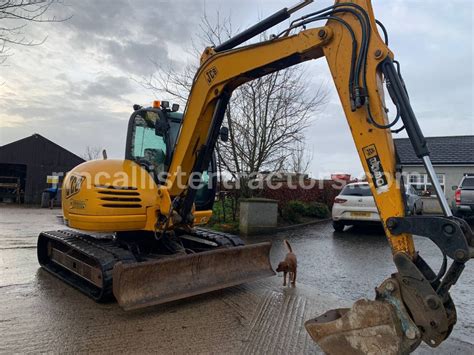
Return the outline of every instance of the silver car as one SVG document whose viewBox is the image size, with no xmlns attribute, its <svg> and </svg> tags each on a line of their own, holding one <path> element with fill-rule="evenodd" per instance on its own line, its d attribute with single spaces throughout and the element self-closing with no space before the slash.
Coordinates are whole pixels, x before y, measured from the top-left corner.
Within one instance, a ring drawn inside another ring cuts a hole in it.
<svg viewBox="0 0 474 355">
<path fill-rule="evenodd" d="M 407 206 L 407 214 L 412 215 L 421 215 L 423 212 L 423 201 L 421 197 L 417 193 L 415 189 L 411 185 L 407 185 L 406 187 L 405 185 L 405 191 Z"/>
</svg>

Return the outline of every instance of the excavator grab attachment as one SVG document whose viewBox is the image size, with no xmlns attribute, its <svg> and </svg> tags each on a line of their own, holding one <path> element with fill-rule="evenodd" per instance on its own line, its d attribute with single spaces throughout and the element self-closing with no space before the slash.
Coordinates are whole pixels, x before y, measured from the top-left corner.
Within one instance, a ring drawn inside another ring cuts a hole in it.
<svg viewBox="0 0 474 355">
<path fill-rule="evenodd" d="M 233 286 L 266 277 L 275 275 L 269 260 L 271 246 L 270 242 L 251 245 L 217 249 L 189 255 L 175 256 L 160 260 L 137 263 L 117 263 L 113 270 L 113 293 L 120 306 L 126 310 L 131 310 L 172 301 Z"/>
</svg>

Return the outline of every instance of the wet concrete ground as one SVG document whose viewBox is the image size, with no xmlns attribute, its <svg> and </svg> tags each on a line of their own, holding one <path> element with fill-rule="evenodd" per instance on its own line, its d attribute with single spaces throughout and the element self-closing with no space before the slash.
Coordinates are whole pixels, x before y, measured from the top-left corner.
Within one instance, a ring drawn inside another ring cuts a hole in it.
<svg viewBox="0 0 474 355">
<path fill-rule="evenodd" d="M 389 248 L 381 229 L 349 229 L 342 233 L 334 233 L 329 222 L 303 229 L 279 233 L 273 237 L 272 263 L 274 267 L 285 254 L 282 241 L 285 237 L 289 240 L 298 256 L 299 266 L 297 287 L 293 289 L 281 287 L 282 277 L 276 277 L 168 304 L 131 312 L 123 312 L 115 303 L 97 304 L 40 269 L 36 260 L 36 237 L 39 231 L 64 228 L 56 216 L 61 210 L 27 209 L 0 207 L 0 353 L 50 352 L 59 353 L 71 352 L 194 353 L 256 353 L 285 354 L 320 353 L 318 347 L 312 343 L 303 328 L 304 321 L 322 313 L 330 308 L 348 306 L 359 297 L 373 298 L 373 288 L 394 271 Z M 451 292 L 458 311 L 458 322 L 450 338 L 438 348 L 420 347 L 418 354 L 474 354 L 474 301 L 472 297 L 474 289 L 474 265 L 468 264 L 460 280 Z M 430 264 L 440 265 L 441 257 L 429 241 L 416 237 L 417 248 Z M 253 238 L 250 242 L 265 240 L 270 237 Z"/>
</svg>

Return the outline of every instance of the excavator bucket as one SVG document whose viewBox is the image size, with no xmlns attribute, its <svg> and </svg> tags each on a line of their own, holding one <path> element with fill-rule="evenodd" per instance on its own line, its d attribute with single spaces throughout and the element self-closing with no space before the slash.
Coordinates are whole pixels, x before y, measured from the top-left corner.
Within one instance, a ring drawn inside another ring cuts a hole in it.
<svg viewBox="0 0 474 355">
<path fill-rule="evenodd" d="M 322 315 L 305 323 L 305 327 L 312 338 L 323 350 L 326 354 L 376 354 L 381 349 L 383 349 L 383 353 L 393 355 L 407 353 L 402 351 L 403 345 L 401 341 L 403 337 L 402 329 L 394 311 L 388 303 L 378 301 L 358 300 L 351 309 L 336 309 L 329 311 Z"/>
<path fill-rule="evenodd" d="M 172 257 L 155 261 L 150 261 L 135 263 L 117 263 L 113 270 L 113 293 L 120 306 L 126 310 L 131 310 L 168 302 L 228 287 L 275 275 L 270 263 L 269 256 L 271 246 L 270 242 L 251 245 L 217 249 L 199 253 Z"/>
<path fill-rule="evenodd" d="M 378 295 L 376 300 L 361 299 L 355 302 L 351 308 L 334 309 L 306 322 L 305 327 L 310 336 L 322 349 L 327 354 L 377 354 L 381 353 L 391 355 L 407 354 L 413 351 L 421 342 L 420 332 L 409 316 L 400 298 L 399 284 L 395 279 L 391 278 L 384 281 L 377 291 Z"/>
</svg>

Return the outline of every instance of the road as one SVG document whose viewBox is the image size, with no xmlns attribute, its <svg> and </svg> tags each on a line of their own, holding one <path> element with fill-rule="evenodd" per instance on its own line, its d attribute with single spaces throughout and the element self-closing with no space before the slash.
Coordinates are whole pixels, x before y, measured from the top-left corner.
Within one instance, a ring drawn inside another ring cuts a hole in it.
<svg viewBox="0 0 474 355">
<path fill-rule="evenodd" d="M 327 293 L 343 299 L 351 300 L 374 297 L 374 287 L 379 285 L 382 281 L 396 271 L 395 266 L 391 259 L 391 252 L 382 227 L 373 226 L 369 227 L 346 227 L 345 232 L 334 232 L 330 223 L 284 233 L 278 233 L 274 244 L 280 244 L 280 240 L 286 238 L 291 241 L 292 246 L 298 256 L 299 268 L 299 281 L 306 285 L 323 290 Z M 458 318 L 458 323 L 451 336 L 474 344 L 474 262 L 469 262 L 466 267 L 459 281 L 450 291 L 457 308 Z M 442 255 L 438 248 L 431 241 L 426 238 L 415 236 L 415 245 L 420 254 L 436 272 L 441 265 L 442 261 Z M 274 248 L 272 258 L 274 262 L 283 257 L 284 251 L 280 248 Z"/>
<path fill-rule="evenodd" d="M 232 353 L 311 354 L 320 352 L 319 348 L 310 340 L 303 328 L 304 321 L 331 308 L 349 306 L 357 297 L 373 298 L 375 286 L 394 271 L 389 249 L 381 229 L 349 229 L 342 233 L 334 233 L 329 222 L 303 229 L 278 233 L 274 236 L 253 237 L 249 242 L 271 239 L 274 244 L 271 256 L 274 267 L 285 255 L 283 239 L 289 240 L 298 256 L 299 268 L 296 288 L 283 288 L 281 276 L 239 286 L 190 299 L 131 312 L 124 312 L 115 303 L 97 304 L 38 268 L 35 245 L 38 231 L 64 228 L 56 216 L 61 211 L 0 207 L 0 353 L 51 352 L 56 353 L 77 352 L 192 353 Z M 469 265 L 451 294 L 457 306 L 459 320 L 450 338 L 434 351 L 426 346 L 420 347 L 417 354 L 473 354 L 474 302 L 471 297 L 474 283 L 474 265 Z M 429 263 L 439 264 L 436 248 L 427 241 L 416 237 L 416 245 Z"/>
</svg>

